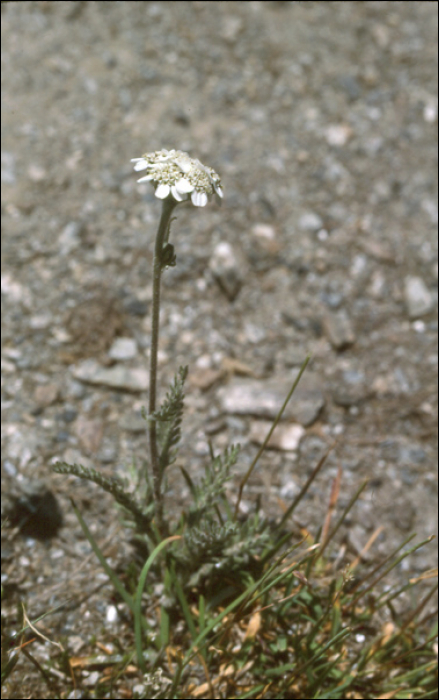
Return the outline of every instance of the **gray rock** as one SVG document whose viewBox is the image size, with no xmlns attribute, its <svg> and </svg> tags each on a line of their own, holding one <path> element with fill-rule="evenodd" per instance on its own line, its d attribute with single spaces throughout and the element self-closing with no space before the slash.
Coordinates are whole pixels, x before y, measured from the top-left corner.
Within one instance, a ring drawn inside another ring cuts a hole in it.
<svg viewBox="0 0 439 700">
<path fill-rule="evenodd" d="M 263 418 L 274 419 L 286 398 L 287 394 L 296 374 L 294 374 L 289 378 L 282 377 L 263 382 L 259 380 L 247 379 L 234 380 L 217 392 L 224 412 L 234 414 L 251 415 Z M 285 410 L 283 417 L 287 419 L 294 419 L 303 426 L 311 425 L 316 419 L 324 404 L 324 397 L 319 387 L 321 383 L 318 377 L 309 373 L 305 373 Z"/>
<path fill-rule="evenodd" d="M 1 158 L 1 182 L 4 184 L 14 184 L 16 180 L 15 167 L 15 156 L 12 152 L 2 151 Z"/>
<path fill-rule="evenodd" d="M 402 495 L 392 500 L 392 507 L 389 516 L 397 528 L 407 532 L 412 530 L 414 526 L 416 517 L 416 508 L 409 498 Z"/>
<path fill-rule="evenodd" d="M 54 403 L 57 399 L 59 394 L 59 385 L 51 383 L 49 384 L 44 384 L 37 386 L 34 392 L 34 400 L 38 408 L 42 409 L 47 407 Z"/>
<path fill-rule="evenodd" d="M 30 291 L 19 282 L 16 279 L 10 272 L 1 273 L 1 292 L 7 302 L 14 304 L 23 303 L 26 307 L 30 307 L 32 302 L 32 296 Z"/>
<path fill-rule="evenodd" d="M 340 406 L 348 408 L 355 405 L 368 398 L 372 392 L 371 388 L 367 384 L 365 376 L 362 372 L 355 369 L 348 369 L 336 372 L 332 382 L 332 388 L 331 392 L 334 403 Z"/>
<path fill-rule="evenodd" d="M 12 462 L 21 470 L 28 466 L 34 460 L 36 455 L 41 454 L 45 448 L 44 441 L 44 434 L 36 427 L 30 426 L 23 423 L 3 422 L 2 426 L 3 436 L 2 451 L 8 458 Z"/>
<path fill-rule="evenodd" d="M 102 442 L 104 429 L 102 421 L 95 419 L 91 419 L 85 416 L 80 416 L 76 421 L 73 427 L 81 448 L 87 452 L 94 454 L 98 451 Z"/>
<path fill-rule="evenodd" d="M 68 255 L 75 250 L 81 245 L 81 239 L 80 237 L 83 230 L 83 223 L 72 221 L 65 226 L 58 239 L 59 249 L 61 255 L 63 256 Z"/>
<path fill-rule="evenodd" d="M 136 341 L 132 338 L 124 337 L 120 337 L 115 339 L 111 347 L 108 352 L 109 357 L 115 360 L 121 360 L 119 361 L 128 360 L 134 358 L 137 354 L 137 346 Z"/>
<path fill-rule="evenodd" d="M 34 315 L 29 318 L 29 327 L 33 330 L 44 330 L 50 327 L 53 323 L 53 317 L 51 313 L 44 313 L 40 314 Z"/>
<path fill-rule="evenodd" d="M 83 382 L 98 385 L 103 385 L 111 388 L 135 392 L 147 391 L 149 384 L 149 379 L 148 370 L 141 368 L 129 368 L 118 365 L 108 368 L 102 366 L 94 360 L 86 360 L 73 367 L 72 371 L 73 377 Z"/>
<path fill-rule="evenodd" d="M 433 304 L 433 298 L 421 277 L 407 276 L 405 279 L 404 293 L 408 314 L 411 319 L 415 319 L 428 313 L 432 310 Z"/>
<path fill-rule="evenodd" d="M 242 285 L 242 278 L 238 263 L 232 247 L 228 242 L 224 241 L 218 244 L 215 248 L 209 263 L 210 270 L 221 289 L 228 299 L 232 301 L 237 297 Z"/>
<path fill-rule="evenodd" d="M 139 415 L 133 415 L 132 412 L 128 412 L 128 413 L 121 416 L 119 423 L 120 429 L 124 431 L 130 432 L 136 434 L 146 433 L 148 426 L 147 421 Z"/>
<path fill-rule="evenodd" d="M 414 464 L 419 465 L 426 462 L 427 458 L 427 454 L 421 445 L 414 443 L 407 444 L 401 444 L 399 447 L 399 464 Z"/>
<path fill-rule="evenodd" d="M 329 308 L 333 309 L 337 309 L 340 307 L 344 300 L 343 294 L 339 292 L 329 292 L 323 291 L 320 295 L 322 300 Z"/>
<path fill-rule="evenodd" d="M 300 218 L 298 224 L 300 229 L 313 232 L 317 231 L 323 227 L 323 221 L 321 217 L 317 213 L 313 212 L 305 212 Z"/>
<path fill-rule="evenodd" d="M 283 451 L 294 451 L 298 449 L 301 439 L 305 433 L 305 429 L 300 425 L 296 423 L 288 423 L 280 422 L 276 427 L 266 447 Z M 250 440 L 259 445 L 263 443 L 268 432 L 272 424 L 270 421 L 256 420 L 251 422 L 250 433 Z"/>
<path fill-rule="evenodd" d="M 341 310 L 336 313 L 325 311 L 324 326 L 329 339 L 333 347 L 337 350 L 342 351 L 354 343 L 356 339 L 350 320 L 345 310 Z"/>
</svg>

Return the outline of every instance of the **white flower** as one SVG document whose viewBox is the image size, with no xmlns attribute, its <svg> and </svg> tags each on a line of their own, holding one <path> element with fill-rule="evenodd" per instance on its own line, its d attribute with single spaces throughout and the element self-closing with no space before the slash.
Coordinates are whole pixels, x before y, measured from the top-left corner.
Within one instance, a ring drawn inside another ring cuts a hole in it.
<svg viewBox="0 0 439 700">
<path fill-rule="evenodd" d="M 147 174 L 138 180 L 138 182 L 152 181 L 155 188 L 155 196 L 163 200 L 171 195 L 178 203 L 190 199 L 195 206 L 205 206 L 213 193 L 219 201 L 223 196 L 220 179 L 217 173 L 211 168 L 203 165 L 199 160 L 191 158 L 187 153 L 177 150 L 162 150 L 146 154 L 140 158 L 131 159 L 135 171 L 147 170 Z"/>
</svg>

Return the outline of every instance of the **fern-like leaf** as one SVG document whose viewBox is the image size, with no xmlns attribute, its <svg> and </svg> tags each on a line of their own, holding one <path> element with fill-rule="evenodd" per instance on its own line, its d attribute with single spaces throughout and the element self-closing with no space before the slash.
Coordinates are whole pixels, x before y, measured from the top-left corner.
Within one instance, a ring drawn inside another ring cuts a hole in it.
<svg viewBox="0 0 439 700">
<path fill-rule="evenodd" d="M 154 510 L 152 504 L 143 509 L 128 491 L 125 490 L 124 480 L 119 477 L 108 477 L 93 469 L 85 467 L 80 464 L 69 464 L 65 462 L 56 462 L 52 467 L 53 471 L 60 474 L 71 474 L 76 476 L 93 482 L 112 495 L 115 499 L 125 510 L 129 512 L 134 520 L 139 531 L 155 536 L 151 526 L 151 522 Z"/>
<path fill-rule="evenodd" d="M 210 464 L 206 465 L 205 470 L 206 474 L 199 484 L 194 484 L 191 478 L 185 469 L 181 466 L 181 470 L 194 498 L 194 505 L 190 508 L 188 516 L 188 523 L 190 527 L 198 525 L 205 513 L 217 505 L 219 501 L 225 497 L 225 493 L 224 486 L 225 482 L 231 478 L 230 469 L 236 464 L 240 448 L 239 444 L 226 449 L 223 456 L 219 455 L 213 458 Z"/>
<path fill-rule="evenodd" d="M 199 585 L 209 580 L 213 583 L 217 581 L 219 588 L 224 577 L 230 576 L 243 579 L 247 575 L 255 575 L 262 570 L 263 564 L 261 556 L 264 550 L 272 541 L 273 535 L 268 526 L 268 521 L 260 519 L 258 513 L 248 517 L 244 523 L 227 521 L 223 524 L 218 524 L 211 519 L 211 515 L 207 514 L 197 526 L 188 526 L 183 537 L 183 547 L 174 555 L 184 584 L 190 587 Z"/>
<path fill-rule="evenodd" d="M 141 415 L 147 420 L 152 420 L 157 422 L 157 434 L 160 447 L 159 459 L 159 463 L 162 474 L 166 468 L 175 461 L 176 453 L 175 447 L 179 442 L 181 434 L 181 425 L 184 407 L 184 385 L 188 371 L 188 366 L 181 366 L 175 376 L 173 383 L 167 393 L 165 399 L 159 409 L 153 413 L 148 415 L 144 408 Z"/>
</svg>

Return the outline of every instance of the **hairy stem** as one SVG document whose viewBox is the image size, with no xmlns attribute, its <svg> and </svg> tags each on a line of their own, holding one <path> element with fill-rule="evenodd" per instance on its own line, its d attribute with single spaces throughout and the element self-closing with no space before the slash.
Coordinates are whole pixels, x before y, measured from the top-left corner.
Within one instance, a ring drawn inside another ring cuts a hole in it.
<svg viewBox="0 0 439 700">
<path fill-rule="evenodd" d="M 172 211 L 178 202 L 170 198 L 163 200 L 163 207 L 155 242 L 153 269 L 152 327 L 151 334 L 149 388 L 149 403 L 148 412 L 151 417 L 156 409 L 157 383 L 157 359 L 159 335 L 160 295 L 161 274 L 163 267 L 163 249 L 168 237 Z M 156 420 L 150 418 L 148 425 L 149 439 L 155 504 L 156 524 L 162 537 L 166 537 L 167 529 L 163 515 L 163 495 L 161 491 L 162 474 L 160 469 L 157 442 Z"/>
</svg>

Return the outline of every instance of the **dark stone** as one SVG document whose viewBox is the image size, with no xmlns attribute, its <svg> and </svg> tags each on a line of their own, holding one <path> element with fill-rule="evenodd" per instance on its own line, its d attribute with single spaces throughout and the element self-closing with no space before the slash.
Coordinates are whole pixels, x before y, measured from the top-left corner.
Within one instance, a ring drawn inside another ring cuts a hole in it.
<svg viewBox="0 0 439 700">
<path fill-rule="evenodd" d="M 63 523 L 62 513 L 56 497 L 42 481 L 36 480 L 22 486 L 19 494 L 9 494 L 9 504 L 5 509 L 4 515 L 7 519 L 9 526 L 18 527 L 22 535 L 40 540 L 46 540 L 56 536 Z"/>
</svg>

